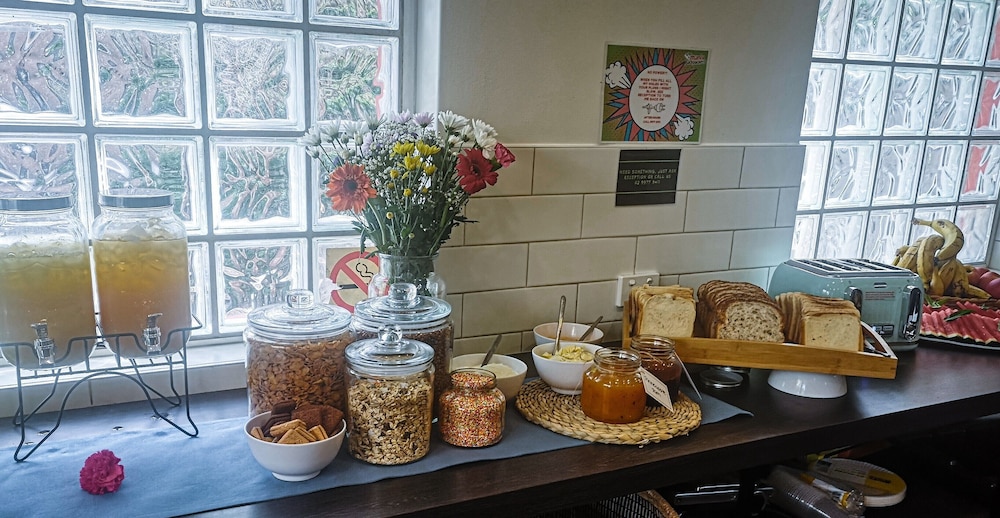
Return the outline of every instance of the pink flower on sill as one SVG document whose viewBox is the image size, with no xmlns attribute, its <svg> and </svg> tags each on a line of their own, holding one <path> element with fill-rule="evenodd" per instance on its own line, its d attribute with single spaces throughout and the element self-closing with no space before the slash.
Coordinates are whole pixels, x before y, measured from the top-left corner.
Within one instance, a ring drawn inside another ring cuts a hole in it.
<svg viewBox="0 0 1000 518">
<path fill-rule="evenodd" d="M 102 450 L 89 456 L 80 472 L 80 482 L 81 488 L 91 494 L 98 495 L 116 491 L 120 486 L 124 478 L 124 468 L 119 463 L 120 459 L 115 456 L 110 450 Z"/>
<path fill-rule="evenodd" d="M 493 170 L 493 165 L 490 160 L 486 159 L 481 149 L 472 148 L 465 151 L 458 158 L 457 171 L 461 188 L 470 195 L 486 188 L 487 184 L 494 185 L 498 178 L 497 172 Z"/>
</svg>

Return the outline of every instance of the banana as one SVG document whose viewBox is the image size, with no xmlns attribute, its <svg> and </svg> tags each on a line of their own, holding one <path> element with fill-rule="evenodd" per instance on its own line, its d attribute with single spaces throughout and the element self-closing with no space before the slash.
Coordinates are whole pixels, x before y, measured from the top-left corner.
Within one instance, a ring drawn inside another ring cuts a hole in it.
<svg viewBox="0 0 1000 518">
<path fill-rule="evenodd" d="M 896 266 L 907 269 L 916 273 L 917 255 L 919 247 L 925 239 L 926 235 L 917 239 L 913 244 L 906 247 L 906 250 L 900 258 Z"/>
<path fill-rule="evenodd" d="M 964 234 L 960 228 L 953 222 L 945 219 L 936 219 L 931 221 L 914 218 L 912 220 L 912 224 L 927 226 L 933 229 L 945 238 L 942 248 L 936 254 L 938 260 L 945 261 L 956 257 L 964 245 Z"/>
<path fill-rule="evenodd" d="M 891 264 L 894 266 L 900 266 L 900 262 L 902 258 L 910 247 L 905 245 L 898 248 L 897 249 L 894 257 Z"/>
<path fill-rule="evenodd" d="M 968 272 L 963 268 L 956 276 L 951 287 L 946 291 L 946 295 L 950 294 L 952 296 L 967 298 L 987 299 L 991 298 L 989 294 L 980 288 L 971 284 L 968 279 Z"/>
<path fill-rule="evenodd" d="M 935 254 L 941 247 L 945 241 L 945 238 L 939 235 L 933 234 L 926 237 L 917 249 L 916 273 L 920 276 L 923 281 L 925 291 L 930 293 L 930 285 L 935 267 Z"/>
<path fill-rule="evenodd" d="M 962 288 L 957 282 L 960 275 L 965 275 L 967 280 L 967 274 L 962 263 L 956 259 L 952 259 L 939 264 L 934 270 L 929 287 L 928 294 L 936 296 L 948 295 L 955 296 L 963 296 L 953 293 L 957 290 Z"/>
</svg>

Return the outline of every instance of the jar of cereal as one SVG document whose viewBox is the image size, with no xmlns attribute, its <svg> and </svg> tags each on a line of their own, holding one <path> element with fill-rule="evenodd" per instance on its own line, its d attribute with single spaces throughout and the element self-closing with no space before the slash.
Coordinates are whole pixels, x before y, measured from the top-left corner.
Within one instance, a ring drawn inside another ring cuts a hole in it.
<svg viewBox="0 0 1000 518">
<path fill-rule="evenodd" d="M 441 394 L 449 385 L 448 373 L 450 369 L 454 343 L 454 325 L 451 319 L 451 305 L 442 299 L 420 296 L 415 285 L 408 283 L 397 283 L 390 286 L 387 295 L 363 300 L 356 304 L 352 323 L 352 327 L 359 339 L 376 337 L 382 326 L 396 326 L 402 331 L 403 337 L 425 343 L 431 346 L 434 352 L 433 363 L 436 371 L 440 374 L 435 381 L 435 394 Z M 436 401 L 434 415 L 438 415 Z"/>
<path fill-rule="evenodd" d="M 371 464 L 390 465 L 409 463 L 424 457 L 429 452 L 434 391 L 433 386 L 435 374 L 433 349 L 425 343 L 403 338 L 401 329 L 386 326 L 380 329 L 378 338 L 361 340 L 348 346 L 345 352 L 348 369 L 347 409 L 349 450 L 354 457 Z"/>
<path fill-rule="evenodd" d="M 449 444 L 465 447 L 481 447 L 493 445 L 501 440 L 505 422 L 506 399 L 496 384 L 496 377 L 491 371 L 478 368 L 460 368 L 450 373 L 451 387 L 440 396 L 440 412 L 439 425 L 442 439 Z"/>
<path fill-rule="evenodd" d="M 247 380 L 250 416 L 271 410 L 275 403 L 292 400 L 299 404 L 323 404 L 335 407 L 346 413 L 346 391 L 344 350 L 354 339 L 350 326 L 350 313 L 340 307 L 315 303 L 312 291 L 299 289 L 290 291 L 284 304 L 275 304 L 254 309 L 248 314 L 245 332 Z"/>
</svg>

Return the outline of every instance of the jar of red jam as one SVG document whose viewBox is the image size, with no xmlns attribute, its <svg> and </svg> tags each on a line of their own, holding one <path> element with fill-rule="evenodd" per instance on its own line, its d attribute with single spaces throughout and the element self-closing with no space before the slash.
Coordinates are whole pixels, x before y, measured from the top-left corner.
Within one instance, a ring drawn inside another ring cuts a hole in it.
<svg viewBox="0 0 1000 518">
<path fill-rule="evenodd" d="M 666 385 L 672 402 L 678 401 L 679 390 L 682 373 L 682 363 L 675 351 L 675 344 L 670 338 L 653 335 L 639 335 L 632 338 L 630 348 L 640 356 L 642 367 Z M 662 406 L 652 397 L 648 397 L 646 405 L 657 407 Z"/>
<path fill-rule="evenodd" d="M 633 351 L 621 349 L 605 348 L 597 351 L 594 357 L 594 365 L 584 374 L 581 395 L 581 406 L 584 414 L 593 419 L 612 424 L 623 424 L 637 422 L 642 418 L 645 410 L 646 394 L 639 370 L 641 363 L 639 355 Z"/>
</svg>

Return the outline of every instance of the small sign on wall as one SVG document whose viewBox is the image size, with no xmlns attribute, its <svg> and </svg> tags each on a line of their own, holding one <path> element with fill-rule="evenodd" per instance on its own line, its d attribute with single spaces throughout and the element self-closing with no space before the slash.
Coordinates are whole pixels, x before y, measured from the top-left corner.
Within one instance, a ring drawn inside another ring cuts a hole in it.
<svg viewBox="0 0 1000 518">
<path fill-rule="evenodd" d="M 608 44 L 606 49 L 601 142 L 675 142 L 696 143 L 700 141 L 703 107 L 709 52 L 704 50 L 655 48 Z"/>
<path fill-rule="evenodd" d="M 676 199 L 677 182 L 681 149 L 665 149 L 661 150 L 620 150 L 615 206 L 653 205 L 658 204 L 674 204 Z"/>
</svg>

